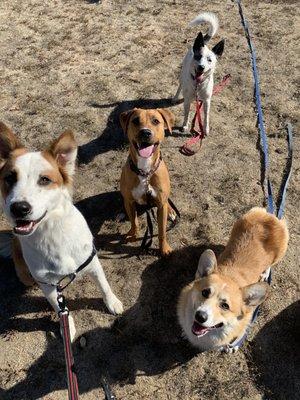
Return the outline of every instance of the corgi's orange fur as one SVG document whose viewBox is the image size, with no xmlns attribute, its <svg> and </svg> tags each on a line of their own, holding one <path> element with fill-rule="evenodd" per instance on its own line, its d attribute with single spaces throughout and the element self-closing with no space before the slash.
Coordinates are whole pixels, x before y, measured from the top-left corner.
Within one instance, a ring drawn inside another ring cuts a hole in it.
<svg viewBox="0 0 300 400">
<path fill-rule="evenodd" d="M 265 270 L 282 259 L 287 249 L 289 235 L 285 220 L 280 220 L 275 216 L 268 213 L 262 208 L 253 208 L 234 224 L 229 240 L 225 249 L 217 260 L 212 250 L 207 250 L 201 255 L 195 280 L 183 289 L 180 296 L 178 306 L 178 318 L 184 332 L 191 343 L 202 350 L 225 347 L 244 333 L 251 320 L 254 309 L 266 299 L 268 284 L 264 282 L 259 282 Z"/>
</svg>

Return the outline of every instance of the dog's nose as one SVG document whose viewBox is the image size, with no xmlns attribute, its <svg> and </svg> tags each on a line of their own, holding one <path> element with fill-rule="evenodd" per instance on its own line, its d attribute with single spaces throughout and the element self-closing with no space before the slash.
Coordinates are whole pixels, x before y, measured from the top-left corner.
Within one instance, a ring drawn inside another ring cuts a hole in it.
<svg viewBox="0 0 300 400">
<path fill-rule="evenodd" d="M 24 201 L 19 201 L 21 202 L 15 202 L 11 204 L 10 209 L 12 215 L 16 218 L 23 218 L 25 217 L 31 212 L 32 208 L 28 202 Z"/>
<path fill-rule="evenodd" d="M 198 73 L 203 73 L 204 69 L 204 67 L 200 65 L 198 65 L 197 70 Z"/>
<path fill-rule="evenodd" d="M 204 311 L 199 310 L 199 311 L 196 312 L 195 317 L 196 321 L 200 323 L 203 323 L 207 321 L 208 317 L 207 313 Z"/>
<path fill-rule="evenodd" d="M 149 129 L 145 128 L 140 130 L 139 135 L 142 140 L 147 140 L 151 137 L 152 133 L 153 132 Z"/>
</svg>

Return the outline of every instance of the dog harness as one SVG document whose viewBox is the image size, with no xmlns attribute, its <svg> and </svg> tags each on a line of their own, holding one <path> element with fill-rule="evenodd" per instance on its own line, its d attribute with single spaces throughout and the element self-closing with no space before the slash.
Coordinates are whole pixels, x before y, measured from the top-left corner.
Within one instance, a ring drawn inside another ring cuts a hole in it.
<svg viewBox="0 0 300 400">
<path fill-rule="evenodd" d="M 128 159 L 130 168 L 136 175 L 146 178 L 147 183 L 146 198 L 146 205 L 142 206 L 140 204 L 136 203 L 138 207 L 141 211 L 146 213 L 147 222 L 147 226 L 141 245 L 141 252 L 147 251 L 152 244 L 153 234 L 153 224 L 152 219 L 156 220 L 153 209 L 155 206 L 151 190 L 149 188 L 149 184 L 151 176 L 156 172 L 162 160 L 161 153 L 159 159 L 151 170 L 147 172 L 138 168 L 134 163 L 130 156 Z M 170 198 L 168 198 L 168 202 L 171 207 L 176 213 L 176 217 L 169 228 L 166 230 L 168 231 L 174 227 L 177 223 L 180 218 L 180 213 L 178 209 Z"/>
<path fill-rule="evenodd" d="M 39 283 L 51 286 L 56 287 L 59 292 L 63 291 L 67 286 L 73 282 L 79 272 L 89 265 L 95 256 L 97 252 L 95 246 L 93 245 L 92 253 L 90 255 L 74 272 L 67 275 L 66 275 L 59 280 L 57 284 L 54 284 L 46 282 L 35 280 Z"/>
</svg>

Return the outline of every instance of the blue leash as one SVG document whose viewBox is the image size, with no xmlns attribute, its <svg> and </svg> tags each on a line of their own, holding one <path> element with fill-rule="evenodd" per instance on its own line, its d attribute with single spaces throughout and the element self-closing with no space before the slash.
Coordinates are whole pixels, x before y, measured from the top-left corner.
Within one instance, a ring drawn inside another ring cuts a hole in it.
<svg viewBox="0 0 300 400">
<path fill-rule="evenodd" d="M 257 114 L 261 148 L 263 155 L 263 172 L 264 170 L 263 183 L 266 203 L 268 212 L 275 215 L 275 211 L 272 186 L 269 176 L 269 167 L 268 144 L 264 123 L 259 83 L 259 76 L 257 66 L 256 53 L 255 48 L 251 39 L 248 23 L 244 15 L 241 0 L 235 0 L 238 6 L 239 12 L 251 55 L 251 59 L 254 84 L 256 109 Z M 292 170 L 293 142 L 292 126 L 289 122 L 287 125 L 288 151 L 288 156 L 286 173 L 284 179 L 280 192 L 280 203 L 276 215 L 280 219 L 283 217 L 285 205 L 288 184 L 289 182 Z M 259 305 L 254 311 L 251 322 L 243 336 L 230 343 L 228 347 L 232 349 L 236 349 L 240 347 L 246 338 L 251 325 L 254 323 L 259 313 Z M 269 267 L 269 272 L 266 281 L 271 285 L 271 270 Z"/>
</svg>

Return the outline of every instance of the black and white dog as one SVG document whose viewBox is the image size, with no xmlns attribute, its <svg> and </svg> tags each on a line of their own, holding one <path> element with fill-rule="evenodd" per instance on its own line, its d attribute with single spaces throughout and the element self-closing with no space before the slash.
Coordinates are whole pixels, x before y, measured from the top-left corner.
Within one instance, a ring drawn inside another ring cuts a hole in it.
<svg viewBox="0 0 300 400">
<path fill-rule="evenodd" d="M 173 101 L 175 104 L 177 102 L 180 92 L 183 91 L 184 103 L 184 113 L 183 130 L 188 132 L 188 125 L 190 106 L 195 99 L 197 86 L 198 95 L 199 99 L 203 101 L 204 113 L 204 131 L 205 135 L 209 135 L 209 118 L 210 104 L 214 85 L 213 76 L 218 57 L 223 54 L 225 40 L 223 39 L 210 50 L 206 45 L 211 38 L 216 35 L 219 25 L 216 14 L 205 12 L 198 15 L 190 24 L 190 26 L 200 25 L 206 23 L 210 26 L 208 32 L 204 37 L 200 31 L 194 43 L 193 48 L 189 49 L 183 60 L 179 86 Z"/>
</svg>

